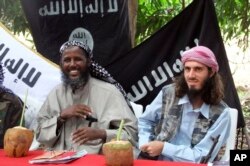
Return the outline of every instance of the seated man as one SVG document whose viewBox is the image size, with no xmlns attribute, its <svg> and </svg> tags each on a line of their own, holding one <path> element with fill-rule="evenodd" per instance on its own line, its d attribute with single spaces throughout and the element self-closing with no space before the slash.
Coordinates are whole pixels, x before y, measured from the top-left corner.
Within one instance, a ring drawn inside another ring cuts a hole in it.
<svg viewBox="0 0 250 166">
<path fill-rule="evenodd" d="M 23 104 L 19 97 L 14 94 L 11 90 L 3 86 L 4 77 L 3 68 L 1 64 L 0 65 L 0 148 L 3 148 L 3 143 L 4 135 L 8 128 L 11 128 L 20 125 L 19 123 L 21 118 L 22 112 Z"/>
<path fill-rule="evenodd" d="M 197 163 L 204 162 L 204 159 L 208 161 L 213 161 L 216 157 L 223 144 L 225 144 L 230 132 L 230 121 L 229 108 L 222 100 L 224 93 L 222 81 L 218 71 L 219 69 L 217 61 L 212 51 L 206 47 L 202 46 L 197 46 L 184 52 L 181 59 L 183 64 L 184 70 L 182 74 L 177 78 L 175 79 L 174 84 L 166 85 L 145 111 L 138 121 L 139 128 L 139 147 L 141 151 L 141 157 L 153 158 L 160 160 L 195 162 Z M 212 153 L 210 158 L 209 155 L 210 148 Z M 208 159 L 203 157 L 208 155 Z M 218 143 L 215 142 L 218 137 Z M 212 144 L 216 145 L 214 149 Z"/>
<path fill-rule="evenodd" d="M 120 85 L 113 79 L 107 71 L 92 60 L 92 53 L 88 47 L 88 46 L 81 42 L 75 41 L 69 41 L 62 45 L 60 52 L 61 54 L 60 65 L 62 73 L 62 79 L 63 83 L 54 88 L 49 94 L 46 100 L 42 106 L 38 114 L 38 127 L 36 131 L 36 137 L 39 142 L 50 148 L 58 150 L 78 150 L 85 149 L 89 153 L 101 153 L 102 144 L 116 137 L 117 131 L 119 127 L 121 120 L 124 119 L 124 126 L 121 138 L 125 140 L 129 140 L 133 145 L 136 145 L 137 137 L 137 120 L 129 106 L 124 92 Z"/>
</svg>

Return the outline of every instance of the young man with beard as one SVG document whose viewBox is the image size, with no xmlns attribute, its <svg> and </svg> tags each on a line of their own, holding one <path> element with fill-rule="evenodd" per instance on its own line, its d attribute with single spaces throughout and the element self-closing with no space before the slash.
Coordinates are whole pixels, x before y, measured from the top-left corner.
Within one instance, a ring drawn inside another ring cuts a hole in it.
<svg viewBox="0 0 250 166">
<path fill-rule="evenodd" d="M 155 158 L 153 159 L 176 161 L 194 162 L 198 163 L 203 162 L 204 156 L 208 156 L 210 149 L 213 149 L 211 155 L 212 156 L 206 159 L 211 162 L 215 159 L 221 147 L 225 144 L 230 132 L 230 122 L 229 107 L 221 100 L 224 96 L 223 85 L 218 71 L 219 69 L 217 61 L 212 51 L 206 47 L 202 46 L 197 46 L 184 52 L 181 58 L 184 69 L 183 73 L 177 78 L 175 79 L 174 84 L 166 85 L 145 111 L 138 121 L 139 137 L 139 147 L 141 151 L 140 157 Z M 217 144 L 215 144 L 216 138 L 219 138 Z M 217 146 L 212 148 L 213 144 Z"/>
<path fill-rule="evenodd" d="M 7 88 L 3 85 L 4 77 L 4 73 L 3 68 L 1 62 L 0 64 L 0 148 L 3 148 L 4 143 L 3 141 L 5 133 L 7 130 L 7 129 L 20 125 L 21 115 L 22 115 L 23 103 L 20 98 L 9 89 Z"/>
<path fill-rule="evenodd" d="M 92 60 L 93 55 L 88 46 L 81 42 L 75 41 L 69 41 L 62 45 L 60 50 L 61 56 L 60 65 L 62 73 L 62 79 L 63 83 L 54 88 L 49 94 L 46 100 L 42 106 L 38 114 L 38 127 L 36 133 L 36 139 L 46 147 L 56 150 L 78 150 L 85 149 L 88 153 L 92 153 L 96 154 L 101 152 L 102 144 L 116 138 L 117 131 L 119 127 L 121 120 L 124 119 L 124 127 L 123 127 L 121 139 L 130 141 L 135 146 L 137 139 L 137 120 L 129 106 L 124 92 L 122 88 L 110 75 L 107 71 Z"/>
</svg>

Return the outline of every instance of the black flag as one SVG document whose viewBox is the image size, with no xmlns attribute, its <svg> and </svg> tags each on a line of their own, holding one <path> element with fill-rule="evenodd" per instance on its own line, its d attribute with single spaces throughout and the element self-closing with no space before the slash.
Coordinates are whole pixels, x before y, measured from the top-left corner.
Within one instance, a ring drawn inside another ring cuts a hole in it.
<svg viewBox="0 0 250 166">
<path fill-rule="evenodd" d="M 149 104 L 162 88 L 162 87 L 171 82 L 173 77 L 177 76 L 182 70 L 182 65 L 180 60 L 181 52 L 198 44 L 206 46 L 212 50 L 215 54 L 220 67 L 219 72 L 222 76 L 225 83 L 225 101 L 230 107 L 238 109 L 239 114 L 238 127 L 244 127 L 245 124 L 238 96 L 230 70 L 228 61 L 216 16 L 213 0 L 194 0 L 190 5 L 153 35 L 148 39 L 133 49 L 128 53 L 112 64 L 108 69 L 123 86 L 128 93 L 128 97 L 133 101 L 140 104 L 145 105 Z"/>
<path fill-rule="evenodd" d="M 95 60 L 105 67 L 131 49 L 131 39 L 129 30 L 128 15 L 128 0 L 21 0 L 22 7 L 27 18 L 34 41 L 37 51 L 45 57 L 58 64 L 59 62 L 59 49 L 62 44 L 68 40 L 74 39 L 82 41 L 88 44 L 93 51 Z"/>
</svg>

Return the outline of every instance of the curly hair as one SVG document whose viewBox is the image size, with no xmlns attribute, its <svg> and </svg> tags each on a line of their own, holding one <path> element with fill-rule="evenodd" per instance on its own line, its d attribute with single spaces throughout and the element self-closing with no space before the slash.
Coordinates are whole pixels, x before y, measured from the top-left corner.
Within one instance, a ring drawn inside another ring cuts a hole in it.
<svg viewBox="0 0 250 166">
<path fill-rule="evenodd" d="M 207 80 L 203 89 L 202 94 L 202 100 L 207 104 L 218 104 L 224 97 L 224 88 L 222 79 L 219 73 L 216 72 L 212 77 Z M 182 97 L 187 93 L 189 89 L 184 76 L 184 73 L 181 74 L 181 75 L 177 77 L 174 81 L 176 86 L 175 89 L 177 98 L 178 97 Z M 211 68 L 207 68 L 209 69 L 210 72 L 211 70 Z"/>
</svg>

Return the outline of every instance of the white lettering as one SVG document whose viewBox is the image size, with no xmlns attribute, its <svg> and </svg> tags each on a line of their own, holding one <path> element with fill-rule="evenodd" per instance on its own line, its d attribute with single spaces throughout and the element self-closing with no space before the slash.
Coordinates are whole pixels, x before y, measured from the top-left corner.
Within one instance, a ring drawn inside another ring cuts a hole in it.
<svg viewBox="0 0 250 166">
<path fill-rule="evenodd" d="M 113 5 L 112 6 L 112 1 L 111 3 L 112 0 L 110 0 L 109 1 L 109 6 L 108 13 L 113 13 L 118 11 L 118 9 L 117 0 L 113 0 Z"/>
<path fill-rule="evenodd" d="M 81 18 L 82 17 L 83 17 L 85 11 L 85 14 L 96 14 L 100 13 L 102 18 L 104 16 L 104 12 L 111 13 L 116 13 L 119 11 L 118 8 L 118 4 L 117 0 L 109 0 L 104 2 L 108 4 L 106 5 L 105 6 L 103 0 L 93 0 L 95 1 L 84 5 L 83 2 L 83 0 L 68 0 L 68 6 L 66 5 L 65 4 L 64 0 L 52 1 L 52 0 L 47 3 L 47 4 L 43 6 L 38 9 L 38 12 L 40 16 L 50 16 L 64 14 L 74 14 L 79 13 Z M 103 8 L 106 7 L 105 9 Z"/>
<path fill-rule="evenodd" d="M 168 78 L 166 74 L 161 66 L 158 66 L 157 68 L 157 72 L 158 70 L 160 76 L 153 70 L 151 71 L 151 75 L 153 76 L 155 83 L 153 88 L 152 85 L 150 81 L 147 76 L 143 76 L 142 79 L 137 82 L 139 86 L 139 88 L 138 88 L 134 85 L 131 86 L 131 88 L 135 96 L 134 96 L 130 93 L 127 94 L 128 98 L 132 101 L 134 102 L 139 100 L 147 95 L 147 91 L 146 86 L 147 87 L 149 91 L 153 91 L 155 86 L 156 87 L 157 87 L 163 84 L 167 81 Z M 169 66 L 166 62 L 163 62 L 163 65 L 166 70 L 171 78 L 175 77 Z M 138 89 L 140 89 L 141 93 L 140 93 Z M 146 87 L 144 86 L 145 83 Z M 179 72 L 178 70 L 177 74 Z"/>
<path fill-rule="evenodd" d="M 134 96 L 130 93 L 127 94 L 129 99 L 134 102 L 139 100 L 145 96 L 146 96 L 147 92 L 147 90 L 152 91 L 157 87 L 164 84 L 164 83 L 168 80 L 167 73 L 170 79 L 171 78 L 173 79 L 175 75 L 183 71 L 183 65 L 180 59 L 178 57 L 174 63 L 173 62 L 172 69 L 168 64 L 167 62 L 163 62 L 163 65 L 157 67 L 157 70 L 159 74 L 157 74 L 155 70 L 152 70 L 151 73 L 155 82 L 154 87 L 152 85 L 152 80 L 151 83 L 148 76 L 143 76 L 142 79 L 137 82 L 141 91 L 141 94 L 138 89 L 135 85 L 132 85 L 131 88 L 135 96 Z M 196 37 L 194 40 L 194 42 L 197 46 L 199 42 L 199 41 Z M 184 51 L 182 49 L 180 52 L 181 57 Z M 186 46 L 185 48 L 186 50 L 190 49 L 189 46 Z M 148 89 L 146 89 L 142 82 L 143 81 L 147 88 Z M 111 3 L 111 0 L 108 2 Z"/>
<path fill-rule="evenodd" d="M 130 93 L 127 94 L 128 98 L 132 101 L 133 101 L 133 102 L 138 100 L 144 97 L 145 95 L 146 97 L 147 91 L 142 82 L 143 81 L 138 80 L 140 81 L 137 82 L 141 91 L 141 94 L 135 85 L 132 86 L 132 89 L 135 95 L 136 96 L 132 96 L 132 94 Z"/>
<path fill-rule="evenodd" d="M 151 92 L 153 89 L 153 88 L 150 82 L 149 83 L 149 79 L 145 76 L 143 76 L 143 79 L 146 85 Z"/>
<path fill-rule="evenodd" d="M 238 161 L 236 160 L 241 161 L 239 154 L 236 154 L 234 160 L 234 161 Z"/>
<path fill-rule="evenodd" d="M 167 81 L 167 77 L 162 68 L 160 66 L 157 68 L 161 77 L 162 78 L 158 77 L 157 73 L 153 70 L 151 73 L 155 80 L 155 87 L 157 87 L 161 85 L 162 84 Z"/>
<path fill-rule="evenodd" d="M 59 10 L 60 12 L 59 6 L 59 2 L 58 1 L 54 2 L 56 3 L 55 6 L 56 6 L 54 9 L 54 5 L 53 2 L 50 2 L 50 12 L 48 12 L 48 15 L 59 15 Z"/>
<path fill-rule="evenodd" d="M 61 0 L 61 2 L 62 10 L 61 8 L 62 14 L 65 14 L 65 5 L 64 0 Z"/>
<path fill-rule="evenodd" d="M 242 161 L 247 158 L 247 155 L 245 154 L 241 154 L 241 157 Z"/>
<path fill-rule="evenodd" d="M 239 154 L 241 155 L 237 154 L 236 153 L 234 160 L 235 161 L 242 161 L 247 158 L 247 155 L 245 154 Z"/>
<path fill-rule="evenodd" d="M 180 59 L 176 59 L 176 61 L 173 65 L 173 71 L 177 73 L 180 73 L 183 69 L 183 65 Z"/>
<path fill-rule="evenodd" d="M 69 9 L 67 13 L 69 14 L 76 13 L 77 13 L 77 2 L 78 1 L 74 0 L 74 7 L 72 7 L 73 5 L 72 6 L 72 2 L 73 1 L 69 0 Z"/>
</svg>

